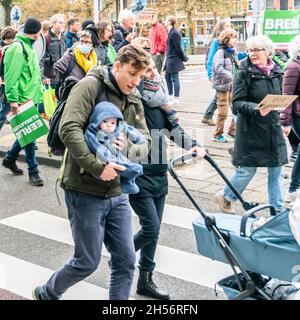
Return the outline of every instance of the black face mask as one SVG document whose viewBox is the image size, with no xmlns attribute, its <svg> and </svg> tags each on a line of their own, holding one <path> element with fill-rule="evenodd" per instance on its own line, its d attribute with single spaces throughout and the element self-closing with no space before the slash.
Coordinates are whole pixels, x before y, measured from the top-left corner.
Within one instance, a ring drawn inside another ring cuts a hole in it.
<svg viewBox="0 0 300 320">
<path fill-rule="evenodd" d="M 145 51 L 150 52 L 150 48 L 143 48 Z"/>
</svg>

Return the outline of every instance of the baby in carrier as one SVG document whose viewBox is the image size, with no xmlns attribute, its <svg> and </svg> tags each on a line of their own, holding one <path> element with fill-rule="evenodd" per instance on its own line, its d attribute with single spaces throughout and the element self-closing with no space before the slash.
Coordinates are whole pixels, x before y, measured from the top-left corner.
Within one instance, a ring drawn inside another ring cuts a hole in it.
<svg viewBox="0 0 300 320">
<path fill-rule="evenodd" d="M 109 102 L 101 102 L 96 105 L 93 111 L 87 128 L 85 134 L 86 141 L 91 151 L 95 154 L 97 158 L 105 164 L 112 162 L 126 167 L 126 171 L 119 171 L 122 192 L 130 194 L 135 194 L 139 192 L 139 189 L 135 182 L 136 177 L 143 174 L 142 165 L 132 162 L 113 146 L 114 141 L 119 138 L 120 134 L 124 133 L 128 139 L 134 144 L 144 144 L 145 140 L 144 136 L 131 126 L 127 125 L 123 120 L 123 116 L 119 109 L 113 104 Z"/>
</svg>

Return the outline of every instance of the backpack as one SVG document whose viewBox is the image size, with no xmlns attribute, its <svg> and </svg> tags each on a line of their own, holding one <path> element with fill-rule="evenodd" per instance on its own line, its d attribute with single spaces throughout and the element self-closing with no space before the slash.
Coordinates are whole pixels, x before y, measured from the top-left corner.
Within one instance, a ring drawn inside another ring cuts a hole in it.
<svg viewBox="0 0 300 320">
<path fill-rule="evenodd" d="M 55 95 L 59 101 L 63 98 L 60 96 L 64 89 L 62 90 L 60 90 L 60 88 L 64 83 L 67 77 L 69 77 L 71 72 L 77 63 L 76 60 L 76 59 L 72 54 L 70 62 L 67 69 L 63 75 L 59 78 L 59 80 L 55 86 Z"/>
<path fill-rule="evenodd" d="M 47 143 L 49 147 L 49 155 L 63 156 L 65 150 L 65 146 L 61 140 L 59 136 L 59 131 L 60 121 L 69 95 L 72 89 L 79 81 L 78 79 L 72 76 L 70 76 L 65 79 L 65 81 L 59 89 L 59 95 L 61 99 L 53 115 L 50 119 L 49 124 L 49 132 L 47 138 Z M 95 101 L 95 105 L 100 102 L 105 101 L 109 101 L 106 90 L 106 85 L 101 81 L 102 90 L 99 90 L 98 94 Z M 86 128 L 88 124 L 87 122 Z"/>
<path fill-rule="evenodd" d="M 0 77 L 3 81 L 4 79 L 4 59 L 7 48 L 12 44 L 9 45 L 1 48 L 1 50 L 2 54 L 0 62 Z M 0 86 L 0 104 L 4 103 L 8 103 L 7 102 L 5 94 L 4 84 Z M 27 61 L 28 64 L 28 54 L 26 50 L 22 41 L 14 40 L 13 43 L 17 42 L 21 44 L 24 56 L 25 56 L 25 60 Z"/>
</svg>

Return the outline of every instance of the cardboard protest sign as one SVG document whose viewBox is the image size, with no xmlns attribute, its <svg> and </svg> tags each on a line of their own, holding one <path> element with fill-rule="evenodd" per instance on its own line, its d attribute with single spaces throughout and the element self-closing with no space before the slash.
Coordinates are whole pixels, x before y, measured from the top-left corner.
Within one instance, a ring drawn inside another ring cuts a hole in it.
<svg viewBox="0 0 300 320">
<path fill-rule="evenodd" d="M 298 97 L 297 95 L 275 95 L 269 94 L 265 96 L 265 98 L 258 104 L 259 105 L 255 108 L 260 110 L 267 109 L 278 110 L 282 110 L 286 108 L 295 101 Z"/>
<path fill-rule="evenodd" d="M 14 133 L 22 148 L 44 135 L 48 133 L 48 129 L 45 123 L 38 112 L 32 100 L 28 100 L 28 101 L 19 106 L 17 116 L 10 112 L 7 114 L 7 118 L 11 126 Z"/>
</svg>

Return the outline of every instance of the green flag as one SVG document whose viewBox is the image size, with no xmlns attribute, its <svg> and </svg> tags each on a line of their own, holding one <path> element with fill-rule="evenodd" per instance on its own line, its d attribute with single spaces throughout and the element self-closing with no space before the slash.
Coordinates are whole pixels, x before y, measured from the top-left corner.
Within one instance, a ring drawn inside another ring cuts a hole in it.
<svg viewBox="0 0 300 320">
<path fill-rule="evenodd" d="M 19 106 L 17 115 L 12 114 L 11 112 L 7 114 L 7 118 L 11 126 L 14 133 L 22 148 L 44 135 L 48 134 L 48 129 L 45 123 L 38 112 L 32 100 L 28 100 L 28 101 Z"/>
</svg>

